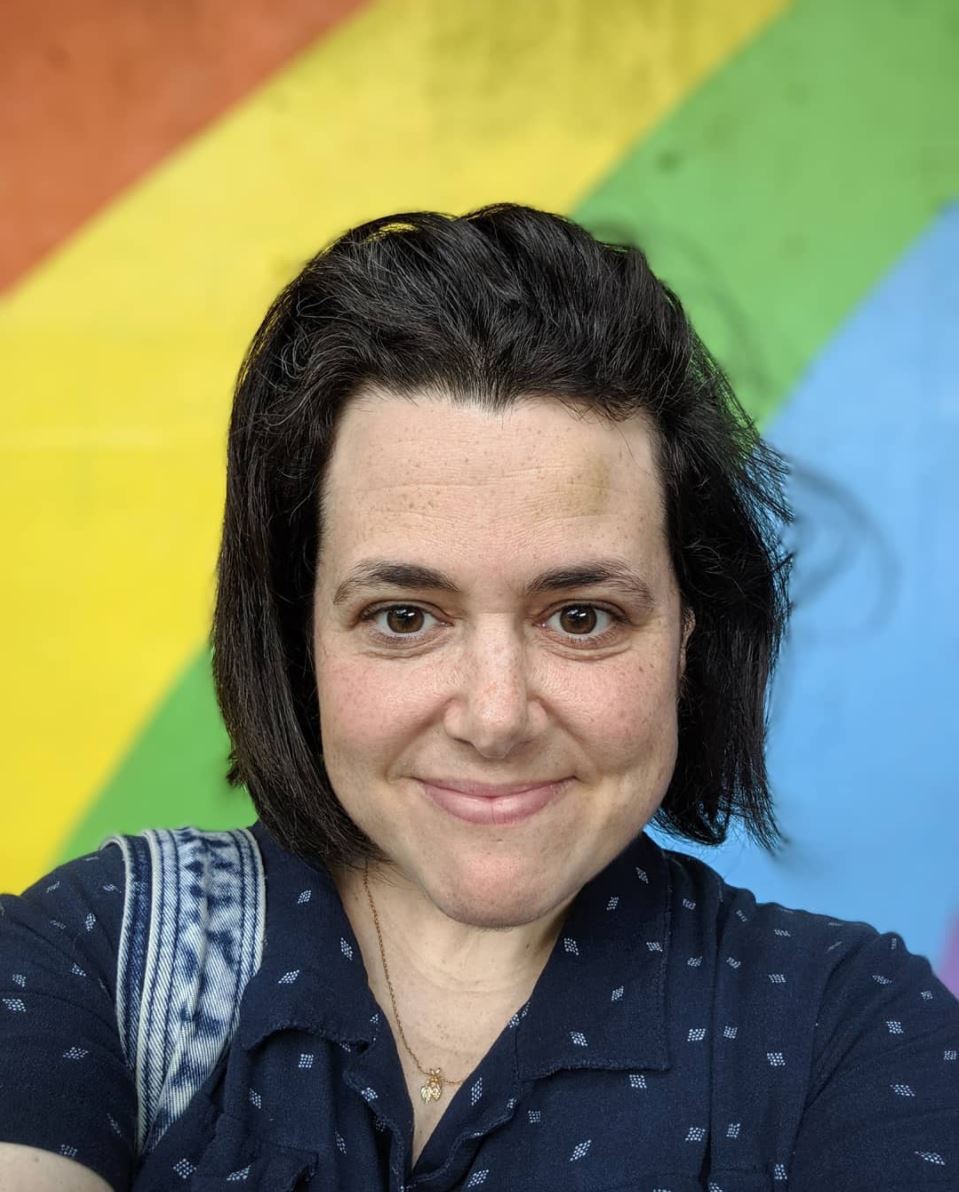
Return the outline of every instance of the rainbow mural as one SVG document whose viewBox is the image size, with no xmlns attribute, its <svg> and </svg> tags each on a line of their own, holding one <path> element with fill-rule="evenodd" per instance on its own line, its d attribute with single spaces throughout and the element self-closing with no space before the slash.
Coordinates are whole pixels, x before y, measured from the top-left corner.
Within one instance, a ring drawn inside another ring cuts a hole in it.
<svg viewBox="0 0 959 1192">
<path fill-rule="evenodd" d="M 893 0 L 531 0 L 482 0 L 197 0 L 186 6 L 92 0 L 79 7 L 7 0 L 0 43 L 4 183 L 0 193 L 0 349 L 6 387 L 0 436 L 0 490 L 7 578 L 0 591 L 5 681 L 1 710 L 8 770 L 0 803 L 0 889 L 15 891 L 114 832 L 161 826 L 237 827 L 256 818 L 248 798 L 225 787 L 226 738 L 213 699 L 207 644 L 224 485 L 225 439 L 232 384 L 245 346 L 273 295 L 322 244 L 351 225 L 385 212 L 427 208 L 456 212 L 504 199 L 568 213 L 598 234 L 636 240 L 680 296 L 766 434 L 796 460 L 796 619 L 774 698 L 770 761 L 790 850 L 773 860 L 737 839 L 705 857 L 729 879 L 767 898 L 897 930 L 959 993 L 959 875 L 953 672 L 959 653 L 956 517 L 959 512 L 959 206 L 959 29 L 952 0 L 905 7 Z"/>
</svg>

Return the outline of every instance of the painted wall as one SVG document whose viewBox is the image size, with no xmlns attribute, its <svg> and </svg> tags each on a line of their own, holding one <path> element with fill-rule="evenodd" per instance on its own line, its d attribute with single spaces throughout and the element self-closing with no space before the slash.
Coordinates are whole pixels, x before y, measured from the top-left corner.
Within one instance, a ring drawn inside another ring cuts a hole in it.
<svg viewBox="0 0 959 1192">
<path fill-rule="evenodd" d="M 959 141 L 957 137 L 959 26 L 951 0 L 904 7 L 893 0 L 616 0 L 452 5 L 440 0 L 205 0 L 149 6 L 90 0 L 81 7 L 9 0 L 0 44 L 0 168 L 0 348 L 5 384 L 0 431 L 0 515 L 8 564 L 0 595 L 5 681 L 0 703 L 7 771 L 0 808 L 0 889 L 16 890 L 115 831 L 188 823 L 217 828 L 252 823 L 252 805 L 222 781 L 227 744 L 211 692 L 207 649 L 231 387 L 243 350 L 271 297 L 325 241 L 356 222 L 389 211 L 429 208 L 457 212 L 505 198 L 571 214 L 599 234 L 636 240 L 680 295 L 766 434 L 796 460 L 796 620 L 774 696 L 770 763 L 791 848 L 775 861 L 736 839 L 706 858 L 730 879 L 767 898 L 897 930 L 959 991 L 959 842 L 951 745 L 957 721 L 952 675 L 958 658 L 956 532 L 959 437 Z"/>
</svg>

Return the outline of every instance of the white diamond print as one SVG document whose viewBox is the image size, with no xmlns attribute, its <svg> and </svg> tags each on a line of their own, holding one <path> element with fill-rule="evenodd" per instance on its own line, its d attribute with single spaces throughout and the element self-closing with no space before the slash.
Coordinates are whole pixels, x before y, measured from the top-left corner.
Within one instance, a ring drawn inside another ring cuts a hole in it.
<svg viewBox="0 0 959 1192">
<path fill-rule="evenodd" d="M 312 894 L 312 889 L 305 889 L 298 894 L 297 905 L 304 904 L 310 902 Z"/>
<path fill-rule="evenodd" d="M 615 910 L 618 906 L 619 900 L 619 896 L 611 896 L 608 902 L 606 907 L 607 911 Z"/>
<path fill-rule="evenodd" d="M 687 1142 L 694 1141 L 702 1141 L 706 1134 L 706 1128 L 702 1126 L 690 1126 L 687 1133 L 686 1140 Z"/>
<path fill-rule="evenodd" d="M 587 1139 L 576 1144 L 570 1156 L 569 1163 L 578 1160 L 585 1156 L 591 1145 L 591 1139 Z"/>
<path fill-rule="evenodd" d="M 572 1042 L 578 1046 L 588 1046 L 587 1040 L 584 1034 L 580 1031 L 571 1031 L 569 1034 Z"/>
<path fill-rule="evenodd" d="M 642 1074 L 630 1073 L 629 1076 L 630 1087 L 635 1088 L 646 1089 L 647 1085 L 645 1075 Z"/>
<path fill-rule="evenodd" d="M 301 970 L 297 969 L 288 971 L 278 980 L 277 984 L 291 984 L 296 980 L 299 975 Z"/>
<path fill-rule="evenodd" d="M 579 955 L 578 945 L 575 940 L 569 937 L 564 937 L 564 947 L 566 952 L 576 955 Z"/>
<path fill-rule="evenodd" d="M 776 1067 L 785 1067 L 785 1060 L 782 1052 L 766 1052 L 767 1058 L 770 1066 Z"/>
<path fill-rule="evenodd" d="M 611 997 L 611 1001 L 615 1002 L 623 998 L 624 990 L 624 986 L 621 985 L 612 991 Z"/>
<path fill-rule="evenodd" d="M 687 1038 L 689 1042 L 695 1042 L 702 1041 L 706 1035 L 706 1027 L 698 1027 L 689 1029 Z"/>
<path fill-rule="evenodd" d="M 351 960 L 353 959 L 353 951 L 352 947 L 346 939 L 341 937 L 340 944 L 341 953 Z"/>
</svg>

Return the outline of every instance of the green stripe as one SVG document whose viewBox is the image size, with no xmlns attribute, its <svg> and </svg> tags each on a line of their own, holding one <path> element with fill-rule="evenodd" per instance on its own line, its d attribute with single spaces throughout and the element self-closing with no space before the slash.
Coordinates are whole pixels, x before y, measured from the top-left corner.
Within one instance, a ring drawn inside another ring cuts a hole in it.
<svg viewBox="0 0 959 1192">
<path fill-rule="evenodd" d="M 56 864 L 97 848 L 104 838 L 115 832 L 134 833 L 145 827 L 170 827 L 193 825 L 214 829 L 251 825 L 257 815 L 245 791 L 230 789 L 225 781 L 229 744 L 213 694 L 209 653 L 198 655 L 170 692 L 77 828 L 62 842 Z"/>
<path fill-rule="evenodd" d="M 959 194 L 959 13 L 953 0 L 928 0 L 908 6 L 891 0 L 801 0 L 718 72 L 632 152 L 572 214 L 596 233 L 617 232 L 646 249 L 654 269 L 679 293 L 702 337 L 727 368 L 745 406 L 761 422 L 783 401 L 832 333 L 943 205 Z"/>
<path fill-rule="evenodd" d="M 942 205 L 959 193 L 959 141 L 957 137 L 959 28 L 952 0 L 928 0 L 908 6 L 889 0 L 801 0 L 714 75 L 611 173 L 572 214 L 597 233 L 628 238 L 646 248 L 653 266 L 680 295 L 704 339 L 727 367 L 744 404 L 763 422 L 786 397 L 827 339 Z M 228 791 L 223 780 L 228 745 L 213 697 L 207 652 L 201 654 L 176 686 L 79 826 L 62 844 L 60 861 L 90 850 L 111 832 L 188 823 L 214 828 L 247 825 L 256 815 L 244 793 Z"/>
</svg>

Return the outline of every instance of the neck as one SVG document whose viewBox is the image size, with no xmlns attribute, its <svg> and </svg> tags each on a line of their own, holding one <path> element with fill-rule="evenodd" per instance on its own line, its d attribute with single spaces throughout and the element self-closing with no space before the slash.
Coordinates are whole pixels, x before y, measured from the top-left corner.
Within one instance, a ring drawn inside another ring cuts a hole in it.
<svg viewBox="0 0 959 1192">
<path fill-rule="evenodd" d="M 534 922 L 495 928 L 463 922 L 449 916 L 419 887 L 390 866 L 370 867 L 368 874 L 369 892 L 376 910 L 390 974 L 394 981 L 411 982 L 438 995 L 511 999 L 519 989 L 528 992 L 547 962 L 573 897 Z M 378 970 L 382 965 L 377 935 L 361 870 L 339 868 L 332 871 L 345 910 L 367 962 L 368 971 Z"/>
</svg>

